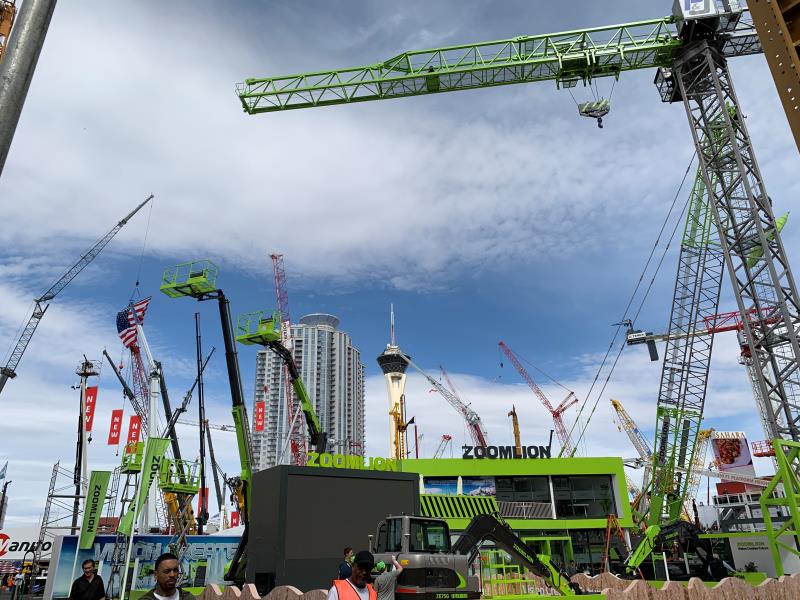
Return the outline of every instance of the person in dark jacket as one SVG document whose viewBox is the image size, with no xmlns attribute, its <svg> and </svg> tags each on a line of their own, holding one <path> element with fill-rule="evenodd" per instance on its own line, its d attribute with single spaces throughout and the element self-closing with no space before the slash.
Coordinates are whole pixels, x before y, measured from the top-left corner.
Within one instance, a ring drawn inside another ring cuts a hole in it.
<svg viewBox="0 0 800 600">
<path fill-rule="evenodd" d="M 170 553 L 164 553 L 157 558 L 155 564 L 155 574 L 156 584 L 155 588 L 147 592 L 139 598 L 142 600 L 193 600 L 194 596 L 189 592 L 181 589 L 177 587 L 177 583 L 180 573 L 180 569 L 178 557 L 174 554 Z"/>
<path fill-rule="evenodd" d="M 354 553 L 353 549 L 350 547 L 345 547 L 343 551 L 344 560 L 339 566 L 339 570 L 338 579 L 347 579 L 351 576 Z"/>
<path fill-rule="evenodd" d="M 70 591 L 69 600 L 105 600 L 105 592 L 103 580 L 95 571 L 95 561 L 88 559 L 82 562 L 83 575 L 74 581 Z"/>
</svg>

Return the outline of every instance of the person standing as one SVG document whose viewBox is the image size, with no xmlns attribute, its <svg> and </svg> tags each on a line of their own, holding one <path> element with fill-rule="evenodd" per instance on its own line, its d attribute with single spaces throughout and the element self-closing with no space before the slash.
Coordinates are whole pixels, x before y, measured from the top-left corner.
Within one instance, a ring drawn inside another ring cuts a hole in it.
<svg viewBox="0 0 800 600">
<path fill-rule="evenodd" d="M 375 570 L 378 574 L 374 581 L 374 585 L 377 595 L 377 600 L 394 600 L 395 596 L 395 590 L 398 576 L 402 573 L 403 567 L 397 562 L 396 557 L 392 554 L 391 559 L 393 570 L 389 571 L 386 566 L 382 561 L 377 564 Z"/>
<path fill-rule="evenodd" d="M 82 576 L 75 580 L 72 585 L 70 591 L 69 600 L 105 600 L 105 588 L 102 578 L 96 573 L 94 560 L 88 559 L 82 562 Z"/>
<path fill-rule="evenodd" d="M 377 594 L 374 588 L 368 582 L 371 572 L 375 565 L 374 557 L 369 551 L 360 551 L 355 556 L 352 563 L 350 576 L 346 579 L 338 579 L 333 581 L 333 585 L 329 591 L 326 600 L 377 600 Z"/>
<path fill-rule="evenodd" d="M 345 547 L 343 551 L 344 560 L 339 566 L 339 570 L 338 579 L 344 580 L 349 578 L 352 572 L 352 566 L 354 554 L 352 547 Z"/>
<path fill-rule="evenodd" d="M 180 572 L 179 559 L 175 554 L 169 553 L 164 553 L 157 558 L 154 566 L 156 583 L 155 588 L 147 592 L 139 598 L 141 600 L 193 600 L 194 596 L 189 592 L 181 589 L 177 587 L 177 583 Z"/>
</svg>

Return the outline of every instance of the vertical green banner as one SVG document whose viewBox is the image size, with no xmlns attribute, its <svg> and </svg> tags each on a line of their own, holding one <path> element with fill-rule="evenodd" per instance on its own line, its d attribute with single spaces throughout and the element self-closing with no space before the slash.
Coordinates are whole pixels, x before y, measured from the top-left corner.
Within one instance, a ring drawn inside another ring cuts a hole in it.
<svg viewBox="0 0 800 600">
<path fill-rule="evenodd" d="M 104 504 L 105 499 L 111 474 L 109 471 L 92 471 L 90 477 L 87 495 L 84 506 L 84 511 L 79 540 L 79 549 L 87 549 L 91 548 L 97 531 Z"/>
<path fill-rule="evenodd" d="M 135 501 L 131 503 L 128 511 L 119 522 L 118 531 L 128 536 L 132 535 L 133 525 L 140 512 L 141 507 L 145 505 L 152 482 L 158 479 L 159 474 L 166 450 L 170 442 L 169 438 L 160 438 L 152 437 L 147 440 L 138 490 Z"/>
</svg>

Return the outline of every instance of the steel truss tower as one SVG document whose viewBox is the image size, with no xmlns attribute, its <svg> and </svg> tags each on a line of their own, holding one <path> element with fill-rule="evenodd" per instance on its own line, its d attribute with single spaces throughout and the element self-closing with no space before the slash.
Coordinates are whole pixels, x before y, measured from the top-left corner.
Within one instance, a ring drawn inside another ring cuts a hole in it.
<svg viewBox="0 0 800 600">
<path fill-rule="evenodd" d="M 702 419 L 714 337 L 694 335 L 704 317 L 715 315 L 718 311 L 723 269 L 723 257 L 714 238 L 705 182 L 698 171 L 690 196 L 686 224 L 681 246 L 657 404 L 656 438 L 653 471 L 653 502 L 650 508 L 648 522 L 651 526 L 663 520 L 673 521 L 679 518 L 689 489 L 696 445 Z"/>
</svg>

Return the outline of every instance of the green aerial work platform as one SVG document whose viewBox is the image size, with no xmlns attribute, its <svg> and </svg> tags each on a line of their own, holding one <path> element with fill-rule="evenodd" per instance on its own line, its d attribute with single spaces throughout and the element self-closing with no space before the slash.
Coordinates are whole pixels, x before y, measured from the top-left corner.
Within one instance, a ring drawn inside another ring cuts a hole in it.
<svg viewBox="0 0 800 600">
<path fill-rule="evenodd" d="M 162 461 L 159 476 L 159 486 L 162 491 L 180 494 L 186 494 L 193 495 L 197 493 L 199 489 L 199 463 L 190 461 L 166 459 Z"/>
<path fill-rule="evenodd" d="M 141 472 L 144 452 L 144 442 L 140 442 L 130 443 L 126 445 L 123 455 L 120 469 L 121 473 L 136 473 Z"/>
<path fill-rule="evenodd" d="M 266 345 L 272 342 L 280 341 L 281 337 L 281 311 L 275 310 L 271 314 L 267 311 L 257 311 L 240 315 L 237 321 L 236 333 L 235 337 L 236 341 L 248 345 L 258 344 L 261 345 Z"/>
<path fill-rule="evenodd" d="M 199 260 L 179 264 L 164 271 L 160 288 L 161 292 L 172 298 L 188 296 L 196 297 L 216 291 L 216 279 L 219 273 L 218 267 L 209 260 Z"/>
</svg>

